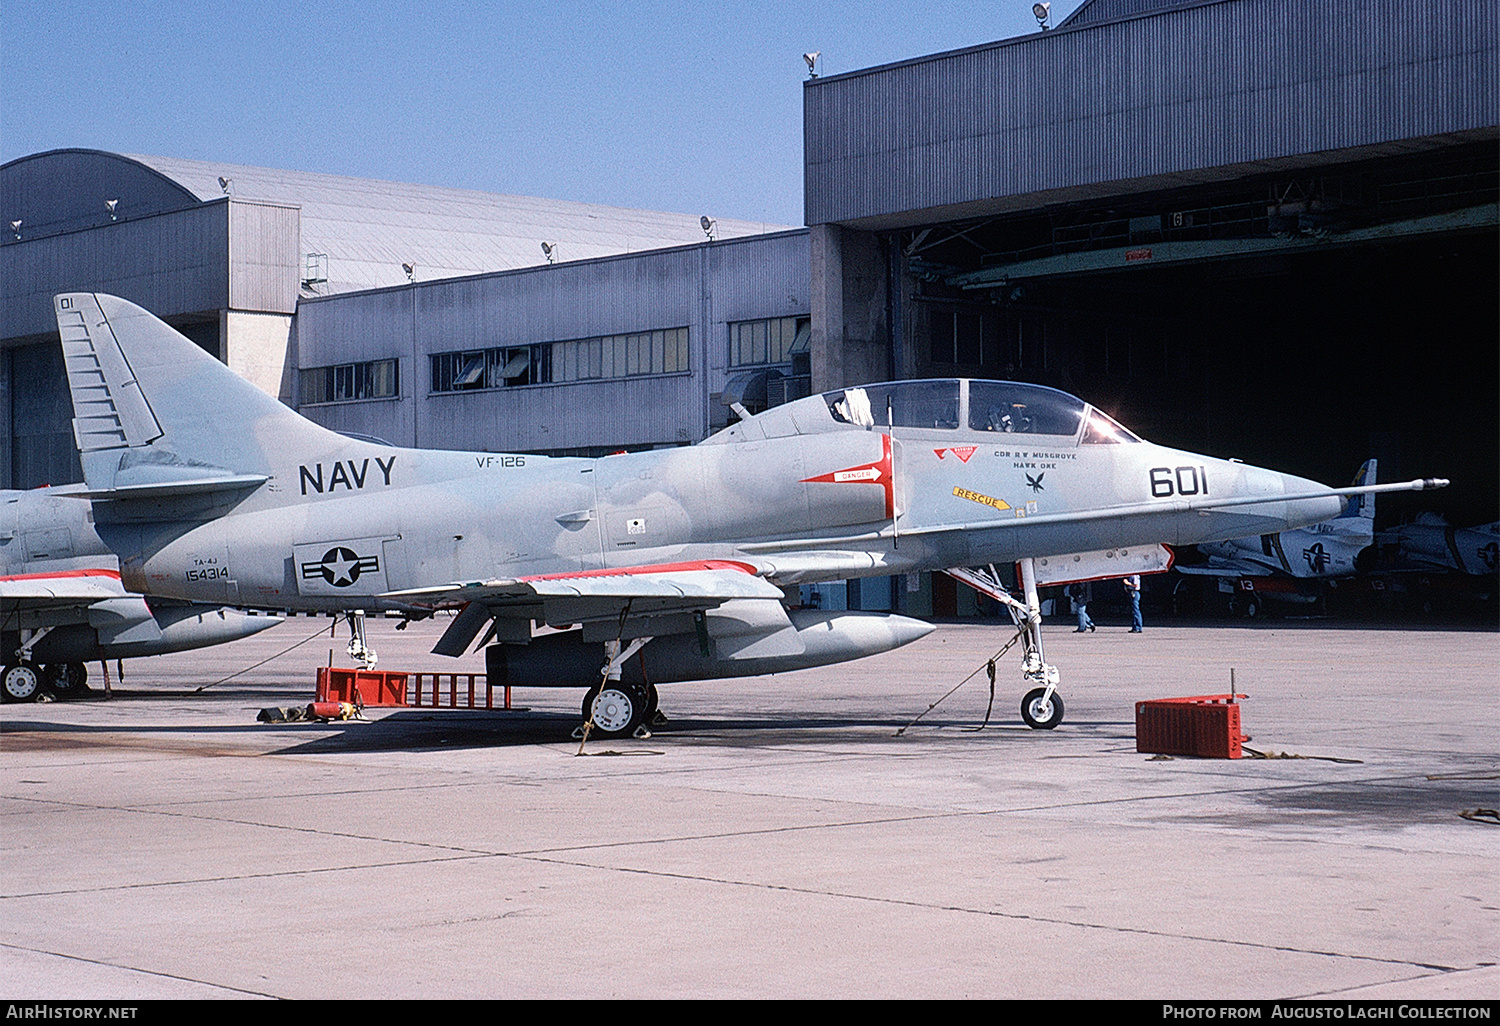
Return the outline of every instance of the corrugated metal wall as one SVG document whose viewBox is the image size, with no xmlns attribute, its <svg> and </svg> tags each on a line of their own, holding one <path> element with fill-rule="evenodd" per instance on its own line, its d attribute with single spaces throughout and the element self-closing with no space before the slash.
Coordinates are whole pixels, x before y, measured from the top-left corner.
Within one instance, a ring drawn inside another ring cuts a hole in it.
<svg viewBox="0 0 1500 1026">
<path fill-rule="evenodd" d="M 11 243 L 0 250 L 0 339 L 56 334 L 52 297 L 57 292 L 73 290 L 102 291 L 117 295 L 164 317 L 222 309 L 228 305 L 228 206 L 226 200 L 164 214 L 151 215 L 93 228 Z"/>
<path fill-rule="evenodd" d="M 0 391 L 6 416 L 0 436 L 0 488 L 32 488 L 47 484 L 63 484 L 82 480 L 81 466 L 72 431 L 72 406 L 66 385 L 57 386 L 66 380 L 61 347 L 55 342 L 0 349 Z"/>
<path fill-rule="evenodd" d="M 302 261 L 299 209 L 288 205 L 231 200 L 229 206 L 229 308 L 240 310 L 291 314 L 296 310 Z"/>
<path fill-rule="evenodd" d="M 1328 0 L 1314 5 L 1286 0 L 1227 0 L 1124 20 L 1066 28 L 939 56 L 807 82 L 804 94 L 806 224 L 845 223 L 894 214 L 915 224 L 923 211 L 1148 179 L 1151 187 L 1234 176 L 1259 162 L 1294 162 L 1298 156 L 1341 151 L 1375 153 L 1407 140 L 1481 132 L 1499 125 L 1500 6 L 1471 0 L 1415 8 L 1402 0 Z"/>
<path fill-rule="evenodd" d="M 131 158 L 109 152 L 87 149 L 63 149 L 25 156 L 0 165 L 0 215 L 6 223 L 21 219 L 23 237 L 32 238 L 111 223 L 106 201 L 115 200 L 114 215 L 121 220 L 199 205 L 199 198 L 182 185 Z M 14 240 L 8 236 L 2 242 L 7 245 Z"/>
<path fill-rule="evenodd" d="M 496 451 L 539 450 L 694 442 L 706 434 L 709 393 L 723 389 L 731 321 L 808 314 L 808 236 L 804 230 L 339 296 L 301 302 L 297 318 L 298 366 L 307 368 L 397 357 L 400 361 L 401 398 L 308 406 L 302 412 L 328 427 L 381 437 L 397 444 Z M 691 351 L 689 373 L 429 395 L 431 353 L 559 341 L 688 326 Z M 421 416 L 413 431 L 413 408 Z"/>
</svg>

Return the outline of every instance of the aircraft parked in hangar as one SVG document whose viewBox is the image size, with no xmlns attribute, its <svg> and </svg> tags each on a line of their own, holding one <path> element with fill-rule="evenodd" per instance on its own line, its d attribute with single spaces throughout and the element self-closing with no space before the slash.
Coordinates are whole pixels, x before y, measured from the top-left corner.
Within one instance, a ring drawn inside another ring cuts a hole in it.
<svg viewBox="0 0 1500 1026">
<path fill-rule="evenodd" d="M 26 491 L 0 491 L 0 644 L 4 665 L 0 672 L 0 692 L 6 701 L 26 701 L 38 697 L 44 687 L 61 694 L 75 693 L 86 686 L 86 662 L 163 654 L 205 647 L 244 638 L 283 621 L 279 616 L 249 615 L 237 609 L 155 600 L 149 604 L 140 594 L 129 594 L 122 585 L 116 557 L 100 541 L 94 529 L 89 502 L 79 497 L 84 489 L 74 486 Z"/>
<path fill-rule="evenodd" d="M 829 664 L 898 647 L 932 628 L 895 614 L 786 609 L 784 590 L 801 583 L 1017 562 L 1021 597 L 1006 595 L 1022 641 L 1026 722 L 1052 728 L 1063 716 L 1058 671 L 1043 658 L 1036 562 L 1072 553 L 1102 562 L 1135 546 L 1178 545 L 1291 530 L 1336 516 L 1346 494 L 1442 486 L 1440 479 L 1336 490 L 1291 475 L 1150 444 L 1073 395 L 1030 384 L 952 379 L 850 387 L 781 405 L 728 427 L 696 446 L 591 459 L 395 448 L 351 439 L 311 423 L 243 380 L 151 314 L 116 297 L 77 292 L 54 298 L 75 413 L 75 434 L 100 536 L 118 555 L 124 584 L 147 593 L 204 603 L 315 610 L 459 611 L 433 650 L 458 657 L 480 636 L 494 683 L 586 687 L 585 718 L 609 735 L 634 732 L 651 709 L 659 682 L 756 675 Z M 533 624 L 575 629 L 535 637 Z"/>
<path fill-rule="evenodd" d="M 1395 550 L 1389 558 L 1394 569 L 1455 570 L 1470 576 L 1494 575 L 1500 564 L 1500 521 L 1469 528 L 1454 528 L 1440 514 L 1424 513 L 1411 522 L 1381 533 L 1379 541 L 1382 548 Z"/>
<path fill-rule="evenodd" d="M 1360 556 L 1374 543 L 1375 496 L 1369 493 L 1350 495 L 1339 515 L 1324 522 L 1292 530 L 1218 542 L 1199 543 L 1196 547 L 1207 559 L 1200 563 L 1176 563 L 1175 568 L 1180 574 L 1216 577 L 1233 589 L 1233 606 L 1252 618 L 1258 613 L 1261 601 L 1267 598 L 1309 603 L 1317 600 L 1317 592 L 1309 588 L 1309 583 L 1353 576 L 1362 568 Z M 1367 460 L 1353 478 L 1355 487 L 1376 484 L 1377 459 Z"/>
</svg>

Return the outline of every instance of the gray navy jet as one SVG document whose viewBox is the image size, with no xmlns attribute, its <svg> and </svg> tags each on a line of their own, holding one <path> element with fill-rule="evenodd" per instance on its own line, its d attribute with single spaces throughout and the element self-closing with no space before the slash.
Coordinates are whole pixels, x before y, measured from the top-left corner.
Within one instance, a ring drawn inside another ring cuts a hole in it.
<svg viewBox="0 0 1500 1026">
<path fill-rule="evenodd" d="M 283 621 L 280 616 L 248 615 L 239 609 L 196 605 L 168 600 L 148 600 L 123 588 L 117 558 L 96 536 L 89 503 L 75 486 L 24 491 L 0 491 L 0 651 L 5 655 L 0 670 L 0 693 L 6 701 L 33 701 L 46 689 L 58 694 L 73 694 L 86 689 L 86 662 L 148 656 L 199 648 L 244 638 Z"/>
<path fill-rule="evenodd" d="M 786 596 L 802 583 L 967 567 L 1008 604 L 1023 644 L 1023 718 L 1034 727 L 1055 727 L 1063 715 L 1058 673 L 1042 654 L 1036 564 L 1074 554 L 1101 565 L 1159 543 L 1179 545 L 1288 531 L 1337 516 L 1347 494 L 1445 485 L 1439 479 L 1336 490 L 1291 475 L 1150 444 L 1071 394 L 1030 384 L 954 379 L 872 384 L 806 397 L 740 421 L 697 445 L 594 459 L 399 448 L 353 439 L 315 425 L 248 383 L 146 311 L 116 297 L 79 293 L 56 296 L 55 307 L 73 399 L 76 437 L 100 538 L 117 554 L 124 585 L 147 594 L 207 604 L 298 610 L 394 610 L 413 618 L 457 610 L 433 651 L 458 657 L 479 637 L 493 684 L 585 687 L 584 718 L 607 735 L 634 733 L 654 713 L 657 683 L 764 674 L 829 664 L 896 648 L 928 633 L 928 624 L 895 614 L 789 609 Z M 988 567 L 1017 563 L 1016 595 Z"/>
</svg>

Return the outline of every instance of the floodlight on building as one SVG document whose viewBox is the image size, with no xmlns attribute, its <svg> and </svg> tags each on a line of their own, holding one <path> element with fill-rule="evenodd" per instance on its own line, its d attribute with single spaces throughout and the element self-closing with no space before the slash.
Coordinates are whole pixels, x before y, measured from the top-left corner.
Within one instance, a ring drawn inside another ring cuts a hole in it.
<svg viewBox="0 0 1500 1026">
<path fill-rule="evenodd" d="M 555 263 L 556 245 L 543 241 L 541 244 L 541 248 L 549 264 Z"/>
<path fill-rule="evenodd" d="M 217 181 L 224 195 L 229 195 L 233 179 L 220 176 L 219 175 Z"/>
<path fill-rule="evenodd" d="M 1047 23 L 1050 16 L 1050 2 L 1041 2 L 1033 4 L 1032 12 L 1037 21 L 1041 30 L 1045 31 L 1048 27 Z"/>
<path fill-rule="evenodd" d="M 716 220 L 706 215 L 700 216 L 700 226 L 709 240 L 711 241 L 715 240 Z"/>
<path fill-rule="evenodd" d="M 20 229 L 23 223 L 23 221 L 19 219 L 10 221 L 10 227 L 16 240 L 20 240 L 21 238 Z"/>
<path fill-rule="evenodd" d="M 402 262 L 401 266 L 406 276 L 409 281 L 414 281 L 415 265 L 411 263 Z"/>
<path fill-rule="evenodd" d="M 105 201 L 105 205 L 110 215 L 112 221 L 117 220 L 117 208 L 119 201 L 118 199 L 110 199 Z"/>
<path fill-rule="evenodd" d="M 803 59 L 807 66 L 809 74 L 809 78 L 817 78 L 816 65 L 818 60 L 822 52 L 803 53 Z"/>
</svg>

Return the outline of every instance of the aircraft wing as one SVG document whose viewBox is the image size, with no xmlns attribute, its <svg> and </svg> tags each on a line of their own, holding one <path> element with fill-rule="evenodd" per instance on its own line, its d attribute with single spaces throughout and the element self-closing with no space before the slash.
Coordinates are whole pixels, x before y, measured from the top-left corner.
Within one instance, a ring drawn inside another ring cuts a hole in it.
<svg viewBox="0 0 1500 1026">
<path fill-rule="evenodd" d="M 36 573 L 0 577 L 0 602 L 7 606 L 22 605 L 33 608 L 46 607 L 87 606 L 99 601 L 121 597 L 127 594 L 121 583 L 118 572 L 104 569 L 79 569 L 46 573 Z"/>
<path fill-rule="evenodd" d="M 382 596 L 440 608 L 463 608 L 433 650 L 439 654 L 460 656 L 487 622 L 495 620 L 491 635 L 505 641 L 529 638 L 529 622 L 534 620 L 555 626 L 699 612 L 735 599 L 770 600 L 780 603 L 784 592 L 759 576 L 754 566 L 736 561 L 712 560 L 583 571 L 433 587 L 392 593 Z"/>
<path fill-rule="evenodd" d="M 1276 572 L 1267 566 L 1247 561 L 1230 561 L 1220 559 L 1201 564 L 1191 565 L 1178 564 L 1173 568 L 1184 574 L 1221 577 L 1246 577 L 1271 576 Z"/>
</svg>

